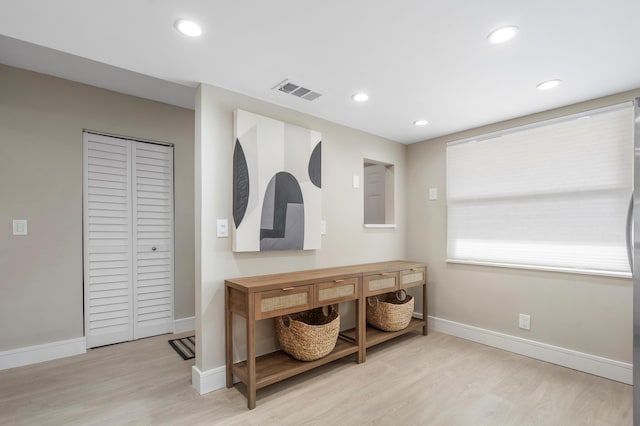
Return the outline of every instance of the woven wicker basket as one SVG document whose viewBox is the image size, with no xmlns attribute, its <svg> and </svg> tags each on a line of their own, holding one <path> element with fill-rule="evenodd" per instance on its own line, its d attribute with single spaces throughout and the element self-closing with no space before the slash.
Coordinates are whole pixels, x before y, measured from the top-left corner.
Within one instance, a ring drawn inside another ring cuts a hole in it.
<svg viewBox="0 0 640 426">
<path fill-rule="evenodd" d="M 414 300 L 412 296 L 406 294 L 404 290 L 388 293 L 367 298 L 367 320 L 369 324 L 383 331 L 398 331 L 404 329 L 409 325 L 412 315 L 414 307 Z"/>
<path fill-rule="evenodd" d="M 303 361 L 312 361 L 323 357 L 331 352 L 335 347 L 340 327 L 340 317 L 337 309 L 331 306 L 326 315 L 322 307 L 298 313 L 275 318 L 275 329 L 278 341 L 284 351 L 296 359 Z"/>
</svg>

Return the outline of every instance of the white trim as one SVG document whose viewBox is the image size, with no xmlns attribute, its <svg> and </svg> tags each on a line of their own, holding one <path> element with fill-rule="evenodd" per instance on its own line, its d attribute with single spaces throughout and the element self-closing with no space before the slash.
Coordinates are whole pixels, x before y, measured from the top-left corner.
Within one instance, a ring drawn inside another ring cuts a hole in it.
<svg viewBox="0 0 640 426">
<path fill-rule="evenodd" d="M 128 141 L 140 142 L 171 147 L 175 147 L 175 143 L 154 140 L 146 139 L 138 137 L 132 138 L 132 137 L 101 131 L 96 131 L 84 128 L 83 131 L 84 133 L 88 133 L 99 136 L 104 136 L 112 138 L 122 139 Z"/>
<path fill-rule="evenodd" d="M 481 261 L 450 259 L 446 259 L 446 263 L 463 264 L 481 266 L 521 269 L 523 269 L 555 272 L 602 276 L 621 278 L 632 278 L 631 272 L 624 272 L 600 270 L 578 269 L 560 267 L 542 266 L 534 265 L 512 264 L 502 263 Z"/>
<path fill-rule="evenodd" d="M 395 228 L 398 226 L 395 224 L 363 224 L 364 228 L 379 229 L 390 229 Z"/>
<path fill-rule="evenodd" d="M 18 367 L 52 360 L 86 353 L 86 339 L 83 337 L 74 339 L 54 342 L 26 347 L 0 352 L 0 370 Z"/>
<path fill-rule="evenodd" d="M 188 318 L 174 319 L 174 325 L 173 332 L 177 334 L 177 333 L 181 333 L 195 330 L 195 317 L 186 317 Z"/>
<path fill-rule="evenodd" d="M 201 395 L 227 387 L 226 386 L 226 367 L 224 366 L 219 367 L 209 370 L 203 372 L 194 365 L 192 368 L 192 387 Z"/>
<path fill-rule="evenodd" d="M 472 326 L 440 318 L 428 316 L 428 327 L 435 331 L 458 337 L 544 361 L 631 385 L 633 383 L 632 364 L 601 357 L 539 342 Z M 423 317 L 418 313 L 413 313 L 417 317 Z"/>
</svg>

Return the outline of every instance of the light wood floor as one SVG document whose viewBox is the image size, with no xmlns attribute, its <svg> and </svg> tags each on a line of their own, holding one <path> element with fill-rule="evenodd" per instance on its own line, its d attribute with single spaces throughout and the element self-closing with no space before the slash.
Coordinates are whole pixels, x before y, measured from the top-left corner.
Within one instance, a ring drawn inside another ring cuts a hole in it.
<svg viewBox="0 0 640 426">
<path fill-rule="evenodd" d="M 632 390 L 630 386 L 438 333 L 433 332 L 427 337 L 411 334 L 369 350 L 366 364 L 357 365 L 350 357 L 258 391 L 257 409 L 249 411 L 239 388 L 223 389 L 200 397 L 191 386 L 191 361 L 183 361 L 167 344 L 168 335 L 90 350 L 87 354 L 9 370 L 0 371 L 0 424 L 49 425 L 75 425 L 164 424 L 187 425 L 213 424 L 240 425 L 481 425 L 632 425 Z"/>
</svg>

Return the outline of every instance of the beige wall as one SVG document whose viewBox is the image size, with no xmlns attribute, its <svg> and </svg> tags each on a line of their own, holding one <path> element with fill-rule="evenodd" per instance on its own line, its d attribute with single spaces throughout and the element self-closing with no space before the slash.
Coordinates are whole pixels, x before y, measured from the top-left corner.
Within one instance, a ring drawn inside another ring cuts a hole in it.
<svg viewBox="0 0 640 426">
<path fill-rule="evenodd" d="M 131 137 L 175 143 L 175 227 L 176 241 L 175 276 L 176 280 L 175 319 L 194 316 L 193 161 L 194 111 L 121 94 L 53 77 L 0 65 L 0 351 L 74 338 L 83 337 L 82 214 L 82 130 L 86 129 Z M 12 219 L 27 219 L 29 236 L 12 236 Z"/>
<path fill-rule="evenodd" d="M 627 279 L 451 264 L 446 263 L 446 209 L 445 154 L 446 142 L 628 100 L 640 94 L 638 90 L 407 146 L 218 88 L 202 85 L 196 101 L 196 145 L 194 158 L 194 115 L 192 111 L 0 65 L 0 338 L 0 351 L 83 336 L 82 287 L 82 129 L 175 143 L 176 219 L 176 319 L 197 315 L 198 367 L 204 371 L 224 365 L 223 278 L 402 258 L 429 262 L 429 315 L 631 363 L 631 281 Z M 236 107 L 323 132 L 323 217 L 327 222 L 327 235 L 322 237 L 322 249 L 313 251 L 258 253 L 232 253 L 230 238 L 215 238 L 215 219 L 226 218 L 232 223 L 231 204 L 232 112 Z M 362 175 L 363 158 L 395 164 L 396 229 L 365 229 L 362 225 L 363 193 L 351 187 L 352 174 Z M 11 219 L 29 219 L 29 237 L 11 236 Z M 274 346 L 270 321 L 263 321 L 259 332 L 264 352 Z M 517 315 L 521 312 L 532 315 L 532 331 L 518 330 Z M 439 200 L 427 201 L 427 193 L 432 186 L 439 189 Z M 241 357 L 243 332 L 234 333 Z"/>
<path fill-rule="evenodd" d="M 197 367 L 203 371 L 224 366 L 224 278 L 309 269 L 321 267 L 405 258 L 407 228 L 405 203 L 406 147 L 400 144 L 215 87 L 201 85 L 196 102 L 196 302 Z M 232 185 L 233 111 L 238 108 L 322 132 L 322 216 L 327 222 L 327 234 L 322 237 L 322 248 L 318 250 L 251 253 L 232 253 L 230 238 L 216 238 L 215 219 L 227 218 L 232 225 Z M 363 189 L 352 189 L 352 177 L 355 173 L 362 179 L 364 158 L 395 164 L 396 176 L 396 220 L 398 229 L 363 229 Z M 258 332 L 258 350 L 266 351 L 274 347 L 270 321 L 260 321 Z M 243 331 L 238 329 L 233 337 L 240 348 L 238 356 L 242 356 Z M 242 322 L 236 321 L 237 329 Z"/>
<path fill-rule="evenodd" d="M 408 177 L 409 187 L 407 195 L 408 227 L 411 231 L 408 236 L 408 257 L 427 261 L 429 268 L 429 315 L 507 334 L 625 362 L 632 362 L 632 284 L 631 279 L 454 264 L 446 264 L 446 181 L 445 177 L 446 143 L 455 140 L 617 103 L 640 96 L 640 90 L 629 92 L 472 130 L 415 144 L 408 146 Z M 518 328 L 518 313 L 531 314 L 531 331 L 525 331 Z M 428 188 L 439 188 L 439 200 L 428 201 Z"/>
</svg>

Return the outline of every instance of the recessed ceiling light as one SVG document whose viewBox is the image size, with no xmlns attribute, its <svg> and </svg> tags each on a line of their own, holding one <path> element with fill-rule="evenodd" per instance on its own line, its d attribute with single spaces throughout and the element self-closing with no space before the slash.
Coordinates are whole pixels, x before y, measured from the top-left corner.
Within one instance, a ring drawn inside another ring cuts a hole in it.
<svg viewBox="0 0 640 426">
<path fill-rule="evenodd" d="M 175 22 L 175 28 L 183 34 L 192 37 L 197 37 L 202 34 L 202 30 L 200 26 L 196 23 L 190 20 L 186 19 L 180 19 Z"/>
<path fill-rule="evenodd" d="M 414 122 L 415 125 L 418 126 L 424 126 L 428 124 L 428 121 L 426 120 L 422 119 Z"/>
<path fill-rule="evenodd" d="M 537 89 L 542 90 L 548 90 L 552 89 L 556 87 L 563 82 L 561 81 L 563 80 L 556 79 L 552 79 L 554 80 L 549 80 L 539 83 L 536 87 Z"/>
<path fill-rule="evenodd" d="M 512 39 L 517 35 L 518 31 L 518 27 L 514 26 L 508 26 L 499 28 L 490 33 L 487 38 L 492 43 L 496 44 L 505 42 Z"/>
<path fill-rule="evenodd" d="M 369 98 L 369 96 L 365 93 L 361 92 L 353 95 L 352 94 L 352 99 L 356 101 L 357 102 L 366 102 Z"/>
</svg>

